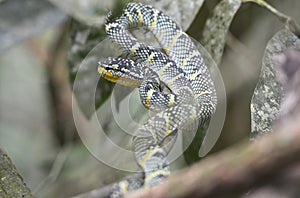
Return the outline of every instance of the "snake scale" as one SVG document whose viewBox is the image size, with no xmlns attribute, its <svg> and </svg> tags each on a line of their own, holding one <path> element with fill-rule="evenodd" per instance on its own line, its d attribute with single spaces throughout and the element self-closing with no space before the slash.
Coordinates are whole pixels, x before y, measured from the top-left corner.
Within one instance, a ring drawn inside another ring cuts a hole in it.
<svg viewBox="0 0 300 198">
<path fill-rule="evenodd" d="M 110 40 L 120 48 L 122 56 L 106 59 L 98 63 L 98 72 L 106 79 L 113 82 L 127 86 L 138 87 L 141 101 L 146 108 L 157 113 L 153 116 L 137 130 L 133 142 L 136 161 L 143 170 L 144 176 L 142 181 L 135 180 L 129 178 L 116 184 L 110 197 L 120 197 L 128 191 L 143 187 L 150 187 L 160 182 L 170 174 L 169 168 L 169 164 L 166 157 L 170 149 L 163 147 L 162 144 L 165 139 L 175 133 L 179 128 L 185 128 L 188 124 L 199 120 L 200 124 L 207 120 L 215 111 L 217 101 L 216 92 L 208 70 L 198 50 L 187 34 L 169 17 L 162 12 L 149 5 L 145 5 L 140 3 L 129 3 L 124 9 L 121 16 L 112 20 L 108 18 L 105 23 L 106 32 Z M 144 28 L 152 32 L 162 48 L 161 51 L 144 43 L 139 41 L 129 33 L 129 28 Z"/>
</svg>

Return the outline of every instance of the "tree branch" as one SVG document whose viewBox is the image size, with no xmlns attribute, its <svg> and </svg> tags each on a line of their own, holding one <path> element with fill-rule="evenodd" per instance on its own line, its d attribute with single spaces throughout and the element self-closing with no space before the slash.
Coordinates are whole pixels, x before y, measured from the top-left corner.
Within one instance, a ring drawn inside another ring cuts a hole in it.
<svg viewBox="0 0 300 198">
<path fill-rule="evenodd" d="M 234 194 L 246 190 L 260 182 L 264 181 L 273 174 L 294 163 L 300 161 L 300 124 L 300 115 L 291 125 L 283 128 L 268 136 L 262 138 L 252 143 L 241 143 L 216 155 L 212 156 L 177 174 L 169 178 L 162 184 L 149 189 L 143 189 L 126 195 L 126 197 L 136 198 L 141 197 L 154 197 L 158 198 L 167 197 L 215 197 Z"/>
<path fill-rule="evenodd" d="M 235 194 L 248 190 L 252 187 L 272 179 L 276 173 L 276 175 L 283 171 L 287 168 L 300 161 L 300 124 L 300 114 L 292 124 L 280 129 L 274 133 L 252 142 L 244 141 L 226 150 L 215 155 L 210 156 L 181 172 L 173 175 L 166 179 L 164 183 L 149 189 L 142 189 L 128 194 L 124 197 L 137 198 L 142 198 L 153 197 L 157 198 L 180 197 L 215 197 Z M 76 198 L 90 197 L 108 197 L 111 184 L 109 186 L 76 196 Z"/>
<path fill-rule="evenodd" d="M 32 194 L 31 194 L 30 190 L 23 181 L 22 177 L 20 175 L 10 159 L 7 154 L 5 154 L 0 148 L 0 197 L 6 198 L 11 197 L 20 197 L 33 198 Z"/>
</svg>

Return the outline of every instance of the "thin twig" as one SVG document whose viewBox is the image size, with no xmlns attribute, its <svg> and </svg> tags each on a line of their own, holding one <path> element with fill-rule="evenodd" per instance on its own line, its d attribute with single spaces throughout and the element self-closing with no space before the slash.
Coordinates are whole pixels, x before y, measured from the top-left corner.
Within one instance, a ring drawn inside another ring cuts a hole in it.
<svg viewBox="0 0 300 198">
<path fill-rule="evenodd" d="M 284 22 L 287 29 L 288 29 L 294 33 L 299 36 L 300 34 L 300 27 L 298 23 L 291 17 L 279 11 L 275 8 L 263 0 L 242 0 L 243 4 L 244 3 L 250 2 L 255 3 L 260 6 L 265 8 L 278 17 L 280 21 Z"/>
</svg>

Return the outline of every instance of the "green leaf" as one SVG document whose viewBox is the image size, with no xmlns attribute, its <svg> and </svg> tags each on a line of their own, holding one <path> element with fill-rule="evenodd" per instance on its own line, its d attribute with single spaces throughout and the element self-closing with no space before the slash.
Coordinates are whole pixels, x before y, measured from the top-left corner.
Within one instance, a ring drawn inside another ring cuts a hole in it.
<svg viewBox="0 0 300 198">
<path fill-rule="evenodd" d="M 223 0 L 216 6 L 213 12 L 211 17 L 206 21 L 203 33 L 202 43 L 206 49 L 211 55 L 219 67 L 221 60 L 226 40 L 226 36 L 233 18 L 235 15 L 241 4 L 241 0 Z"/>
<path fill-rule="evenodd" d="M 300 41 L 293 33 L 286 29 L 282 29 L 274 35 L 268 43 L 265 50 L 262 62 L 262 67 L 259 79 L 252 98 L 251 103 L 251 137 L 252 139 L 265 134 L 271 132 L 272 123 L 276 118 L 278 114 L 283 93 L 282 86 L 277 77 L 273 59 L 277 55 L 283 53 L 287 49 L 292 48 L 296 48 L 300 49 Z"/>
</svg>

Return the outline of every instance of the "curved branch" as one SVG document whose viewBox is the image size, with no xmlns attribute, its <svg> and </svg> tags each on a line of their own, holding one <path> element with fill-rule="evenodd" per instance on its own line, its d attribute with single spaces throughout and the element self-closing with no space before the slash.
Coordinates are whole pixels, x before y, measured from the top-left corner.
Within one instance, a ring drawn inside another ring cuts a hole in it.
<svg viewBox="0 0 300 198">
<path fill-rule="evenodd" d="M 294 33 L 299 36 L 300 34 L 300 27 L 298 23 L 291 17 L 279 11 L 263 0 L 242 0 L 243 4 L 244 3 L 250 2 L 255 3 L 260 6 L 265 8 L 278 17 L 280 21 L 284 22 L 287 28 L 288 29 Z"/>
<path fill-rule="evenodd" d="M 162 198 L 171 197 L 215 197 L 235 194 L 246 190 L 253 186 L 270 178 L 272 175 L 293 164 L 300 161 L 300 124 L 300 114 L 296 120 L 290 125 L 280 129 L 271 135 L 263 137 L 252 143 L 244 142 L 230 148 L 222 152 L 212 156 L 175 175 L 175 174 L 169 178 L 163 183 L 150 189 L 144 189 L 127 194 L 126 197 L 137 198 L 141 197 L 145 198 L 150 197 Z"/>
</svg>

